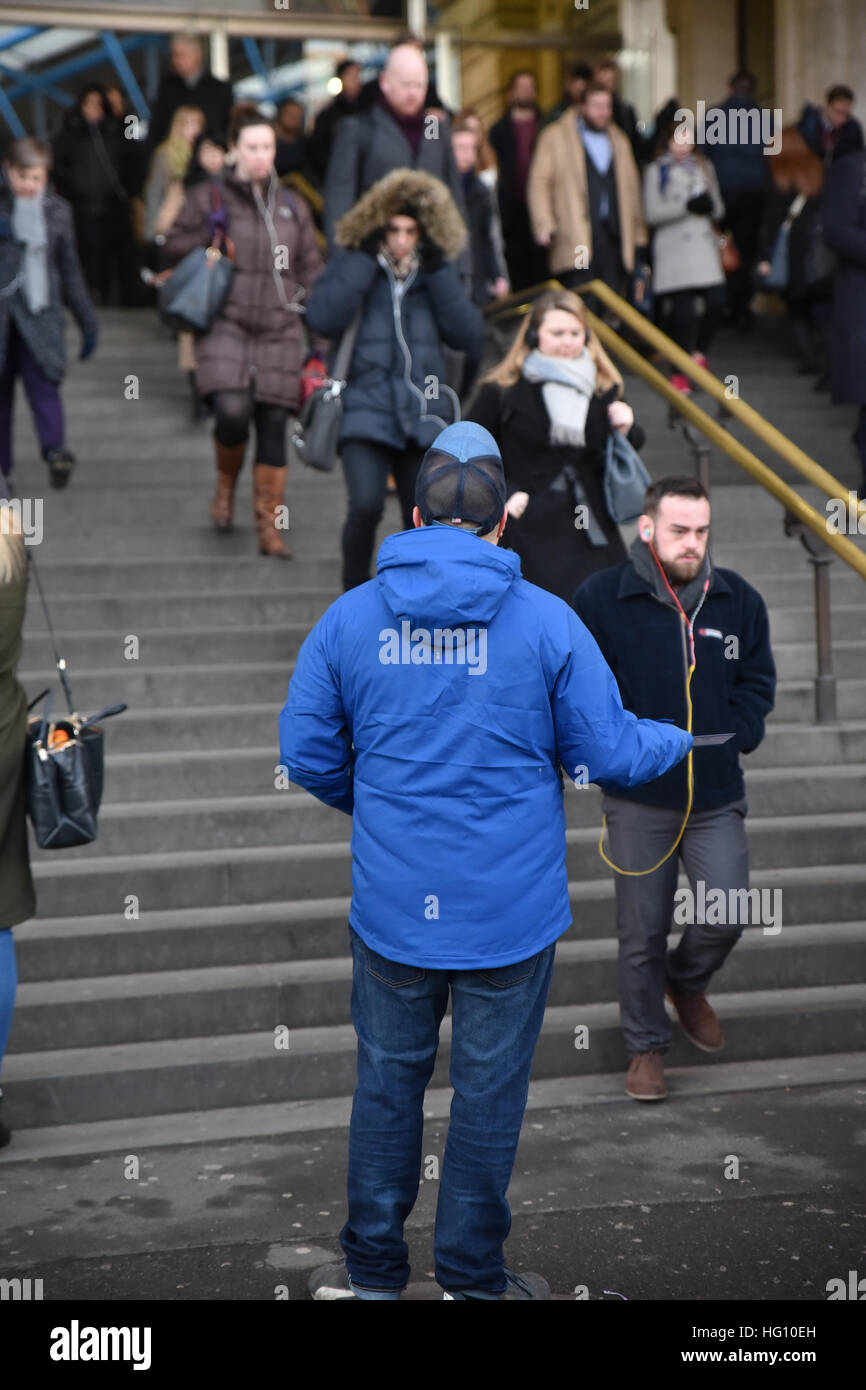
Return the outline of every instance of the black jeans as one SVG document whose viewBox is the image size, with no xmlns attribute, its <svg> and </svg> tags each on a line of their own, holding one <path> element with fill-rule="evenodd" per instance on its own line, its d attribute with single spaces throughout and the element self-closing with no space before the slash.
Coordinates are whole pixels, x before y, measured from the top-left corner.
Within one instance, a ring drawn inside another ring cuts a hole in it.
<svg viewBox="0 0 866 1390">
<path fill-rule="evenodd" d="M 696 351 L 706 355 L 723 316 L 726 298 L 726 289 L 724 284 L 696 289 L 687 289 L 669 293 L 665 298 L 669 300 L 666 331 L 683 350 L 689 353 Z M 697 302 L 698 296 L 703 302 L 703 312 L 698 315 Z"/>
<path fill-rule="evenodd" d="M 389 472 L 393 476 L 397 486 L 403 520 L 404 529 L 411 529 L 416 477 L 425 449 L 410 441 L 402 449 L 360 439 L 348 439 L 342 442 L 342 464 L 348 492 L 348 510 L 342 533 L 343 571 L 343 586 L 346 590 L 368 581 L 376 530 L 383 513 Z"/>
<path fill-rule="evenodd" d="M 741 267 L 728 276 L 728 290 L 731 312 L 735 322 L 743 319 L 754 292 L 754 270 L 758 257 L 758 247 L 763 210 L 763 197 L 749 192 L 742 194 L 731 194 L 726 198 L 725 215 L 725 226 L 730 231 L 741 258 Z"/>
<path fill-rule="evenodd" d="M 251 420 L 255 422 L 256 436 L 255 462 L 275 467 L 284 467 L 286 463 L 285 441 L 288 412 L 285 407 L 254 401 L 248 392 L 241 390 L 228 390 L 211 393 L 210 399 L 215 417 L 215 437 L 218 442 L 228 447 L 247 442 Z"/>
</svg>

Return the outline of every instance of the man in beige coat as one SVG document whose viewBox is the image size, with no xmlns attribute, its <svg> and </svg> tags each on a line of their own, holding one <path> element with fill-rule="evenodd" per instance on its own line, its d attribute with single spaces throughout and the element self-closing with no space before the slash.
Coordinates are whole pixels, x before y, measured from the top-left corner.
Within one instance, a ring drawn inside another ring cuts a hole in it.
<svg viewBox="0 0 866 1390">
<path fill-rule="evenodd" d="M 561 117 L 540 133 L 528 178 L 528 201 L 533 232 L 538 243 L 548 248 L 549 270 L 571 289 L 595 275 L 620 292 L 624 274 L 631 274 L 644 261 L 649 238 L 642 210 L 640 179 L 628 138 L 612 121 L 612 99 L 609 91 L 596 82 L 589 85 L 580 104 L 568 108 Z"/>
</svg>

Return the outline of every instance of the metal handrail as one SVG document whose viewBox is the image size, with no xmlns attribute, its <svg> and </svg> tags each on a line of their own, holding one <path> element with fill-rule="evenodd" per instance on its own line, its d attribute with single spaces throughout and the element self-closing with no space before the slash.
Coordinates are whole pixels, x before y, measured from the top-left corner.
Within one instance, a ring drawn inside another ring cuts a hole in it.
<svg viewBox="0 0 866 1390">
<path fill-rule="evenodd" d="M 815 716 L 818 723 L 834 722 L 837 717 L 836 680 L 832 666 L 831 618 L 829 572 L 832 551 L 862 578 L 866 580 L 866 555 L 845 536 L 828 528 L 827 520 L 772 470 L 689 398 L 672 386 L 668 379 L 608 325 L 587 308 L 588 324 L 610 350 L 683 416 L 683 431 L 690 440 L 689 423 L 696 427 L 786 508 L 784 523 L 786 536 L 799 536 L 813 569 L 817 673 L 815 679 Z M 580 294 L 591 293 L 614 309 L 624 322 L 706 390 L 722 406 L 722 412 L 736 416 L 807 479 L 834 500 L 845 495 L 841 483 L 760 416 L 758 412 L 737 397 L 728 397 L 720 382 L 604 283 L 594 279 L 580 286 Z M 558 280 L 549 280 L 484 307 L 488 319 L 530 312 L 533 298 L 543 290 L 564 288 Z M 701 476 L 707 473 L 706 448 L 693 443 Z M 866 505 L 859 503 L 856 517 L 866 516 Z"/>
<path fill-rule="evenodd" d="M 827 520 L 771 469 L 690 399 L 671 385 L 668 379 L 603 321 L 587 310 L 590 326 L 606 346 L 649 385 L 778 500 L 862 578 L 866 580 L 866 555 L 843 534 L 827 530 Z M 602 282 L 594 280 L 580 286 L 579 294 L 591 293 L 606 301 L 625 321 L 677 366 L 690 371 L 698 383 L 709 382 L 713 388 L 709 393 L 757 433 L 752 417 L 762 425 L 761 437 L 830 498 L 845 498 L 843 485 L 741 400 L 726 397 L 721 383 L 653 325 Z M 549 280 L 494 302 L 485 314 L 488 319 L 531 311 L 533 298 L 543 290 L 564 288 L 558 280 Z M 866 506 L 861 501 L 862 515 L 866 516 Z"/>
</svg>

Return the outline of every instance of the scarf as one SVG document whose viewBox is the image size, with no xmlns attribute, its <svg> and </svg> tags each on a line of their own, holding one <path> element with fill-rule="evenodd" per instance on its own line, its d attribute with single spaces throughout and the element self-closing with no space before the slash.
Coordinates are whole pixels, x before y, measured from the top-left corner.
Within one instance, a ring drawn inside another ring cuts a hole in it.
<svg viewBox="0 0 866 1390">
<path fill-rule="evenodd" d="M 395 259 L 385 243 L 383 242 L 380 248 L 379 255 L 388 265 L 395 280 L 401 282 L 407 278 L 414 267 L 418 265 L 419 261 L 417 249 L 411 251 L 399 261 Z"/>
<path fill-rule="evenodd" d="M 427 112 L 424 107 L 413 115 L 405 115 L 396 110 L 380 90 L 379 95 L 379 102 L 402 131 L 413 153 L 413 157 L 417 158 L 423 134 Z"/>
<path fill-rule="evenodd" d="M 676 611 L 676 606 L 662 579 L 659 569 L 646 543 L 638 535 L 632 543 L 630 550 L 631 560 L 638 575 L 649 583 L 655 595 L 664 603 Z M 695 578 L 680 586 L 673 585 L 684 611 L 691 616 L 700 600 L 706 581 L 712 578 L 712 565 L 708 547 L 702 566 Z"/>
<path fill-rule="evenodd" d="M 48 243 L 43 194 L 38 194 L 31 197 L 14 197 L 12 225 L 14 238 L 25 245 L 24 266 L 24 293 L 30 311 L 35 314 L 40 312 L 48 305 L 49 299 L 47 260 L 47 247 Z"/>
<path fill-rule="evenodd" d="M 585 440 L 585 425 L 588 407 L 596 385 L 596 368 L 587 348 L 575 359 L 545 355 L 536 349 L 530 352 L 522 366 L 522 375 L 531 382 L 543 382 L 542 393 L 551 423 L 549 440 L 552 445 L 584 446 Z"/>
</svg>

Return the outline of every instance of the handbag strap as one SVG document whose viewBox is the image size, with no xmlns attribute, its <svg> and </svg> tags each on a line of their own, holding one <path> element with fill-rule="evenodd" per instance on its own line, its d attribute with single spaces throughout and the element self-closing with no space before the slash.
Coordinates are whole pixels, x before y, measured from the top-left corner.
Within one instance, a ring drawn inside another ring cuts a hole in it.
<svg viewBox="0 0 866 1390">
<path fill-rule="evenodd" d="M 35 560 L 31 555 L 30 561 L 50 637 L 57 670 L 67 703 L 69 714 L 74 714 L 74 703 L 66 673 L 67 669 L 65 659 L 60 656 L 54 630 Z"/>
<path fill-rule="evenodd" d="M 361 316 L 361 307 L 359 307 L 351 321 L 343 332 L 335 358 L 332 370 L 332 378 L 345 384 L 349 366 L 352 354 L 359 329 Z"/>
<path fill-rule="evenodd" d="M 807 200 L 805 195 L 801 193 L 793 199 L 783 224 L 784 227 L 789 228 L 802 211 Z"/>
</svg>

